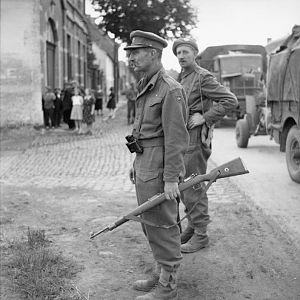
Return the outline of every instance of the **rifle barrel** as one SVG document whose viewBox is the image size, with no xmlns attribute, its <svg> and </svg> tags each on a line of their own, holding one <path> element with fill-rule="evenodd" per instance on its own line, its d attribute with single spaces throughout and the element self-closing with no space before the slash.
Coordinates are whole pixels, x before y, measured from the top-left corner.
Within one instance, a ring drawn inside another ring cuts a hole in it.
<svg viewBox="0 0 300 300">
<path fill-rule="evenodd" d="M 105 232 L 109 231 L 109 226 L 106 227 L 101 230 L 97 232 L 91 232 L 90 235 L 90 239 L 92 239 L 97 236 Z"/>
</svg>

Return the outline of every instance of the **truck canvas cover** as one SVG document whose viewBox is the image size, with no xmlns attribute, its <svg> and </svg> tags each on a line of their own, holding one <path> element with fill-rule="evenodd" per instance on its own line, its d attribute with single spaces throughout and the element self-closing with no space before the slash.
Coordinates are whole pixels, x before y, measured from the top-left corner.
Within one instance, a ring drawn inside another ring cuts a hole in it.
<svg viewBox="0 0 300 300">
<path fill-rule="evenodd" d="M 300 96 L 300 25 L 295 25 L 292 30 L 292 34 L 282 43 L 278 51 L 270 56 L 267 80 L 268 92 L 268 101 L 292 101 L 299 102 Z"/>
</svg>

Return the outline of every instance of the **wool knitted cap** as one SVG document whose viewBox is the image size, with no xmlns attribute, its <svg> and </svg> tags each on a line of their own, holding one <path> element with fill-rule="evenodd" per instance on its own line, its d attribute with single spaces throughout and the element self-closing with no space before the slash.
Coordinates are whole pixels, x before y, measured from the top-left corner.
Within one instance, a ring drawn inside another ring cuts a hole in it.
<svg viewBox="0 0 300 300">
<path fill-rule="evenodd" d="M 173 45 L 172 49 L 175 56 L 177 56 L 176 51 L 177 47 L 180 46 L 185 45 L 190 47 L 196 51 L 198 54 L 199 50 L 196 41 L 192 38 L 178 38 L 173 44 Z"/>
</svg>

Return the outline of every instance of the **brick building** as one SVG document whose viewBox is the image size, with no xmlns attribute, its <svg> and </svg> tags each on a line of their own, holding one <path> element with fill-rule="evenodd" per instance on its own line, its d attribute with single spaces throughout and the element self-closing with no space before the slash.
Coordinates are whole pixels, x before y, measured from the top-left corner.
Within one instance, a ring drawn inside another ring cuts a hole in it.
<svg viewBox="0 0 300 300">
<path fill-rule="evenodd" d="M 46 86 L 63 88 L 64 82 L 75 79 L 80 85 L 91 87 L 91 82 L 95 82 L 95 78 L 88 78 L 89 71 L 88 56 L 90 50 L 90 39 L 87 18 L 85 14 L 85 0 L 1 0 L 0 22 L 1 28 L 0 40 L 1 44 L 1 78 L 0 105 L 0 125 L 15 124 L 39 124 L 43 122 L 42 117 L 41 96 Z M 116 72 L 117 63 L 113 63 L 113 72 Z"/>
</svg>

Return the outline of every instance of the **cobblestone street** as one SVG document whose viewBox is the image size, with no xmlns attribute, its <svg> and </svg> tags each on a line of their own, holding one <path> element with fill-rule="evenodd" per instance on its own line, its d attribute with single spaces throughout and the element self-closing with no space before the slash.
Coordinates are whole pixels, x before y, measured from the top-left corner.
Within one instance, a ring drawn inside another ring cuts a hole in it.
<svg viewBox="0 0 300 300">
<path fill-rule="evenodd" d="M 69 132 L 65 129 L 54 130 L 37 136 L 29 149 L 25 150 L 21 153 L 11 152 L 2 153 L 0 160 L 1 167 L 0 172 L 0 176 L 1 182 L 10 185 L 24 186 L 31 185 L 38 187 L 51 188 L 57 187 L 86 188 L 119 194 L 125 192 L 134 194 L 134 187 L 128 177 L 128 171 L 132 164 L 134 156 L 128 152 L 125 142 L 125 136 L 130 134 L 131 126 L 126 125 L 126 105 L 122 101 L 115 120 L 105 120 L 97 115 L 93 136 L 79 136 L 72 132 Z M 210 194 L 211 200 L 222 198 L 224 202 L 224 191 L 226 191 L 225 201 L 231 199 L 243 197 L 238 191 L 228 187 L 227 181 L 222 180 L 217 183 L 217 188 L 212 187 Z M 209 167 L 213 167 L 214 163 L 210 161 Z"/>
<path fill-rule="evenodd" d="M 90 137 L 79 136 L 74 133 L 63 130 L 54 130 L 51 133 L 47 132 L 43 135 L 38 136 L 34 141 L 31 148 L 20 153 L 7 153 L 1 156 L 1 170 L 0 176 L 3 183 L 15 185 L 34 185 L 38 187 L 45 187 L 49 188 L 62 186 L 65 187 L 81 187 L 104 191 L 111 191 L 115 190 L 129 192 L 133 192 L 134 188 L 128 178 L 128 172 L 131 162 L 131 157 L 125 145 L 125 137 L 130 131 L 130 127 L 126 125 L 126 121 L 123 115 L 125 110 L 121 106 L 121 111 L 115 120 L 104 121 L 101 117 L 97 116 L 97 121 L 94 127 L 94 135 Z"/>
</svg>

